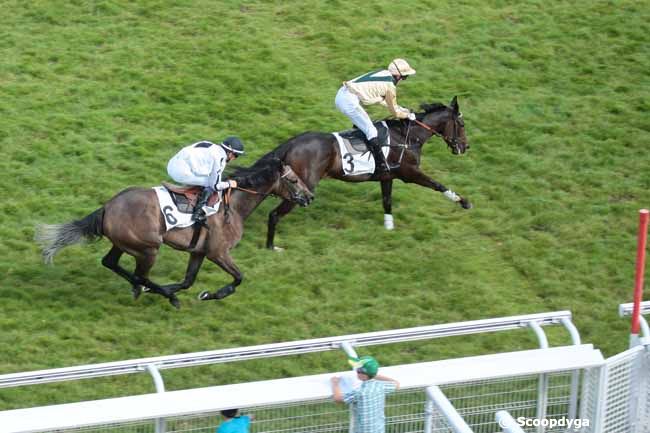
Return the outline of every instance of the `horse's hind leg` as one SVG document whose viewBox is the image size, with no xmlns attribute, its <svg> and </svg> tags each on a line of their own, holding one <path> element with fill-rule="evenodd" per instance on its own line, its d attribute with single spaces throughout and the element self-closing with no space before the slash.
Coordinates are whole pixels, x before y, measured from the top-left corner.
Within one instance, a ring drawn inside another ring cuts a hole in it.
<svg viewBox="0 0 650 433">
<path fill-rule="evenodd" d="M 149 272 L 155 262 L 157 255 L 157 250 L 143 252 L 135 257 L 136 261 L 135 278 L 136 282 L 155 293 L 159 294 L 167 298 L 174 307 L 178 309 L 180 308 L 180 303 L 175 294 L 175 291 L 169 289 L 168 286 L 161 286 L 148 279 Z"/>
<path fill-rule="evenodd" d="M 150 270 L 155 262 L 156 254 L 142 254 L 134 255 L 136 262 L 136 268 L 134 274 L 119 266 L 119 261 L 124 251 L 114 245 L 110 251 L 106 254 L 102 260 L 102 264 L 127 280 L 132 285 L 133 295 L 137 299 L 144 288 L 149 289 L 168 298 L 170 302 L 178 309 L 180 305 L 175 295 L 149 280 L 147 278 Z"/>
<path fill-rule="evenodd" d="M 267 244 L 266 243 L 267 248 L 272 250 L 279 249 L 274 246 L 274 239 L 276 226 L 281 218 L 288 213 L 295 207 L 295 203 L 285 200 L 281 204 L 270 212 L 268 221 Z"/>
<path fill-rule="evenodd" d="M 137 279 L 136 276 L 120 266 L 119 261 L 124 252 L 114 245 L 109 252 L 102 258 L 102 265 L 103 265 L 128 281 L 133 287 L 133 293 L 136 300 L 141 291 L 142 285 Z M 137 293 L 135 292 L 137 287 Z"/>
</svg>

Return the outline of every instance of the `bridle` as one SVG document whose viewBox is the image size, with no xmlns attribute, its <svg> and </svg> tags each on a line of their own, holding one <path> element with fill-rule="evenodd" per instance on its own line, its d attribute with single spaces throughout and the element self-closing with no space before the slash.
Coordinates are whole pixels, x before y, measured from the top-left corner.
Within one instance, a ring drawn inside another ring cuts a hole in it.
<svg viewBox="0 0 650 433">
<path fill-rule="evenodd" d="M 234 188 L 228 188 L 226 194 L 226 198 L 227 196 L 229 201 L 230 197 L 230 194 L 232 189 L 234 189 L 242 191 L 253 195 L 260 195 L 265 197 L 272 196 L 276 196 L 276 194 L 272 193 L 265 193 L 256 191 L 238 186 Z M 280 179 L 287 177 L 290 173 L 291 172 L 287 171 L 285 173 L 280 176 Z"/>
<path fill-rule="evenodd" d="M 259 195 L 265 198 L 271 196 L 278 196 L 274 193 L 265 193 L 245 188 L 238 186 L 226 189 L 223 197 L 225 221 L 228 225 L 229 221 L 229 216 L 231 197 L 232 190 L 234 189 L 254 195 Z M 280 179 L 286 178 L 291 172 L 287 171 L 281 175 Z"/>
<path fill-rule="evenodd" d="M 452 136 L 445 135 L 438 132 L 428 125 L 422 122 L 417 119 L 413 120 L 417 125 L 427 130 L 433 135 L 435 135 L 441 138 L 457 152 L 460 153 L 460 146 L 458 129 L 460 122 L 460 127 L 464 127 L 463 117 L 460 111 L 458 115 L 453 119 L 453 123 Z"/>
</svg>

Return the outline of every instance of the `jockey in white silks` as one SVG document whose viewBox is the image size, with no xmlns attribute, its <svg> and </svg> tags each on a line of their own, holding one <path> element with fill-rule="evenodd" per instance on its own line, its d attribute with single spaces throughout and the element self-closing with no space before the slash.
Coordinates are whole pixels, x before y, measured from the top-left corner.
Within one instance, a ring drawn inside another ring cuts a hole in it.
<svg viewBox="0 0 650 433">
<path fill-rule="evenodd" d="M 396 86 L 400 81 L 405 80 L 417 72 L 403 59 L 394 59 L 389 65 L 387 69 L 370 72 L 343 83 L 336 96 L 335 101 L 335 106 L 353 122 L 366 136 L 369 149 L 372 153 L 375 160 L 378 173 L 385 173 L 390 170 L 381 150 L 386 143 L 379 143 L 376 130 L 372 121 L 362 105 L 380 104 L 388 108 L 391 113 L 397 118 L 415 120 L 415 114 L 397 104 L 396 96 L 397 92 Z"/>
<path fill-rule="evenodd" d="M 222 142 L 218 144 L 207 141 L 201 141 L 182 148 L 175 156 L 171 158 L 167 166 L 168 175 L 175 181 L 187 185 L 194 185 L 203 187 L 192 216 L 193 220 L 205 220 L 205 213 L 203 209 L 209 198 L 214 192 L 236 187 L 238 183 L 234 180 L 222 181 L 222 175 L 227 163 L 244 153 L 244 145 L 238 137 L 228 137 Z"/>
</svg>

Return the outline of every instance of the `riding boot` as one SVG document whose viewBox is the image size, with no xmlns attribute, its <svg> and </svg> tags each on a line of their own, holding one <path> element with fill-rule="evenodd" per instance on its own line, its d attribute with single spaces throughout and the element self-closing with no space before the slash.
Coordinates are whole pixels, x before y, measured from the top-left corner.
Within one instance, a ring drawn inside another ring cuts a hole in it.
<svg viewBox="0 0 650 433">
<path fill-rule="evenodd" d="M 192 221 L 202 221 L 206 219 L 206 215 L 202 208 L 207 204 L 209 198 L 213 192 L 212 188 L 205 187 L 201 192 L 196 205 L 193 212 L 192 217 Z"/>
<path fill-rule="evenodd" d="M 372 154 L 374 158 L 375 162 L 375 173 L 381 175 L 389 172 L 389 168 L 380 146 L 378 136 L 368 140 L 368 147 Z"/>
</svg>

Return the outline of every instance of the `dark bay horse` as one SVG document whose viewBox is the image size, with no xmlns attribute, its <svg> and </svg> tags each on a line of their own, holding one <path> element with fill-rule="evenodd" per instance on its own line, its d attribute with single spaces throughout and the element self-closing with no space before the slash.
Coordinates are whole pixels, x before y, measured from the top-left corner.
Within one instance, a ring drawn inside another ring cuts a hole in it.
<svg viewBox="0 0 650 433">
<path fill-rule="evenodd" d="M 423 145 L 433 136 L 441 137 L 454 155 L 463 154 L 469 147 L 465 133 L 464 122 L 455 96 L 448 107 L 438 103 L 421 105 L 423 112 L 416 114 L 416 120 L 387 120 L 391 145 L 387 160 L 391 166 L 399 165 L 388 174 L 380 177 L 374 174 L 351 176 L 344 174 L 341 155 L 336 138 L 330 133 L 309 132 L 296 136 L 278 147 L 269 154 L 279 158 L 290 165 L 312 191 L 321 179 L 328 177 L 348 182 L 380 181 L 381 186 L 386 229 L 392 229 L 392 184 L 394 179 L 399 179 L 406 183 L 414 183 L 442 193 L 450 200 L 457 203 L 465 209 L 473 207 L 468 199 L 457 194 L 425 174 L 419 168 Z M 285 200 L 269 214 L 268 224 L 267 247 L 274 250 L 274 238 L 276 227 L 280 219 L 294 208 L 295 204 Z"/>
<path fill-rule="evenodd" d="M 132 285 L 135 299 L 144 291 L 151 291 L 166 297 L 177 309 L 180 305 L 175 293 L 192 285 L 205 257 L 233 276 L 234 281 L 212 294 L 205 292 L 201 293 L 200 300 L 221 299 L 233 293 L 244 277 L 231 258 L 230 251 L 241 239 L 243 232 L 243 222 L 268 195 L 278 195 L 285 201 L 305 206 L 313 199 L 312 193 L 290 167 L 277 158 L 264 158 L 249 168 L 237 168 L 231 178 L 237 180 L 239 188 L 231 193 L 228 208 L 222 203 L 218 213 L 210 216 L 206 221 L 207 229 L 202 228 L 194 247 L 191 246 L 194 231 L 194 227 L 178 228 L 167 231 L 164 217 L 160 209 L 156 192 L 150 188 L 131 188 L 121 191 L 100 208 L 80 220 L 58 225 L 42 225 L 37 228 L 36 239 L 43 247 L 42 253 L 45 262 L 50 263 L 59 249 L 82 241 L 106 237 L 114 245 L 102 260 L 102 264 L 124 278 Z M 158 285 L 147 278 L 155 262 L 160 247 L 163 243 L 175 249 L 189 252 L 190 256 L 184 280 L 177 284 Z M 135 257 L 136 264 L 134 272 L 130 272 L 119 265 L 120 257 L 125 253 Z"/>
</svg>

